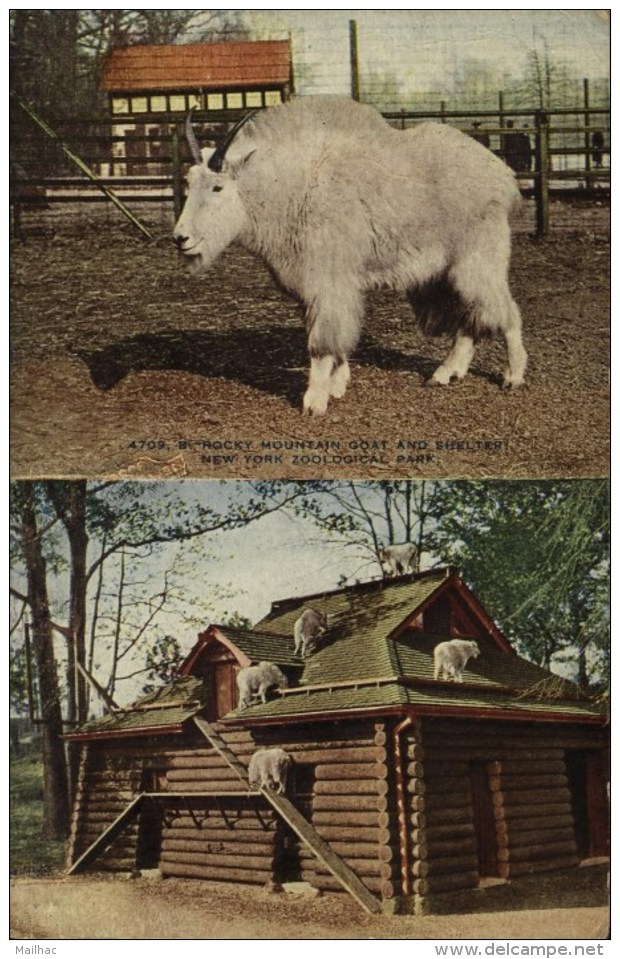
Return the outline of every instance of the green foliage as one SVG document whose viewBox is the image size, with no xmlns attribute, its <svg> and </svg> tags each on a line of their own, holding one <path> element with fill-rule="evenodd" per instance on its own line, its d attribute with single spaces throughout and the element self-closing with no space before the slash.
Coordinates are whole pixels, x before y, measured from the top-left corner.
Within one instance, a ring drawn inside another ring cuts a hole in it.
<svg viewBox="0 0 620 959">
<path fill-rule="evenodd" d="M 9 834 L 10 856 L 10 871 L 12 875 L 44 875 L 57 872 L 63 868 L 64 850 L 64 842 L 46 839 L 43 835 L 42 764 L 37 750 L 26 755 L 10 761 L 10 829 Z"/>
<path fill-rule="evenodd" d="M 605 481 L 489 482 L 455 482 L 440 483 L 434 505 L 436 525 L 433 535 L 434 548 L 442 557 L 458 566 L 469 584 L 522 654 L 547 667 L 552 659 L 565 664 L 582 687 L 607 673 L 608 663 L 609 488 Z"/>
</svg>

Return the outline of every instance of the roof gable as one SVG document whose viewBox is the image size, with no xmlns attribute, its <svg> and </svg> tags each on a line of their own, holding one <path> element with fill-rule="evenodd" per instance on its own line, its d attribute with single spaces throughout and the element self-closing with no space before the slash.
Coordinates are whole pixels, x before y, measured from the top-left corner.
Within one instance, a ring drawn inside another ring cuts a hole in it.
<svg viewBox="0 0 620 959">
<path fill-rule="evenodd" d="M 105 61 L 100 86 L 102 90 L 112 92 L 146 92 L 155 90 L 218 89 L 229 87 L 243 88 L 257 86 L 283 86 L 289 83 L 291 74 L 291 49 L 289 40 L 277 41 L 257 41 L 203 44 L 135 45 L 113 49 Z"/>
</svg>

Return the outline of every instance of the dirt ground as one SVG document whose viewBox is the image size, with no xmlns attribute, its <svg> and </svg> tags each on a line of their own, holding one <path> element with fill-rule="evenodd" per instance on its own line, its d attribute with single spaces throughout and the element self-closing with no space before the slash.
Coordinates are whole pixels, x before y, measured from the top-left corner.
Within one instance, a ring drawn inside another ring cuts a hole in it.
<svg viewBox="0 0 620 959">
<path fill-rule="evenodd" d="M 454 898 L 446 903 L 450 913 L 426 916 L 368 916 L 348 895 L 332 893 L 313 898 L 226 883 L 173 879 L 82 877 L 55 879 L 14 879 L 11 890 L 11 936 L 15 939 L 85 938 L 172 939 L 520 939 L 605 939 L 608 933 L 609 917 L 606 886 L 607 866 L 599 863 L 568 872 L 525 878 L 474 892 L 459 902 Z"/>
<path fill-rule="evenodd" d="M 580 477 L 608 475 L 608 368 L 610 243 L 609 206 L 603 202 L 553 202 L 551 210 L 552 233 L 545 241 L 533 238 L 533 205 L 529 200 L 515 229 L 511 287 L 523 313 L 525 344 L 530 356 L 526 387 L 510 395 L 498 387 L 505 360 L 503 343 L 492 341 L 479 346 L 470 375 L 460 385 L 428 390 L 422 385 L 449 348 L 446 340 L 428 341 L 418 330 L 404 297 L 388 291 L 368 295 L 364 335 L 352 362 L 353 380 L 345 399 L 333 402 L 324 418 L 303 418 L 299 411 L 306 380 L 305 334 L 300 309 L 275 283 L 262 262 L 240 249 L 230 249 L 207 275 L 198 280 L 185 272 L 171 245 L 171 212 L 146 210 L 155 238 L 146 242 L 112 207 L 56 207 L 43 214 L 24 212 L 22 235 L 12 243 L 12 472 L 14 477 L 169 476 L 288 478 L 347 477 Z"/>
</svg>

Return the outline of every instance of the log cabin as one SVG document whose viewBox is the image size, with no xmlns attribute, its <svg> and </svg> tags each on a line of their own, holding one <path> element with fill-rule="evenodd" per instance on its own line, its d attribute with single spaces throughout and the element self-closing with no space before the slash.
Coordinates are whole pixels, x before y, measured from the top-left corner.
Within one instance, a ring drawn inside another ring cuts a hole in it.
<svg viewBox="0 0 620 959">
<path fill-rule="evenodd" d="M 301 880 L 321 890 L 348 890 L 369 911 L 426 913 L 446 904 L 446 896 L 533 873 L 577 867 L 584 859 L 608 855 L 608 725 L 606 712 L 575 685 L 519 656 L 454 568 L 445 568 L 274 602 L 268 615 L 252 629 L 212 625 L 200 634 L 174 682 L 77 730 L 69 738 L 82 746 L 70 844 L 70 872 L 85 869 L 124 871 L 157 868 L 166 876 L 272 885 Z M 286 796 L 248 786 L 247 767 L 255 748 L 278 745 L 294 759 Z M 288 678 L 289 686 L 246 708 L 237 708 L 236 672 L 260 661 L 275 662 Z M 440 642 L 457 637 L 476 640 L 481 656 L 468 662 L 460 682 L 433 679 L 433 649 Z M 294 653 L 293 623 L 307 607 L 326 614 L 328 626 L 317 651 L 303 660 Z"/>
</svg>

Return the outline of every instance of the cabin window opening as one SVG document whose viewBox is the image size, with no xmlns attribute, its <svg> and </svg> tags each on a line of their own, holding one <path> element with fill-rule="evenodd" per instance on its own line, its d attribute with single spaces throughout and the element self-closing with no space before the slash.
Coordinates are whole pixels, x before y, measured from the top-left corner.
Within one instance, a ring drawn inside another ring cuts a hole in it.
<svg viewBox="0 0 620 959">
<path fill-rule="evenodd" d="M 479 878 L 484 879 L 499 877 L 498 847 L 495 815 L 490 784 L 490 764 L 486 762 L 471 762 L 469 766 L 469 774 L 474 826 L 476 840 Z"/>
<path fill-rule="evenodd" d="M 568 750 L 565 755 L 566 767 L 574 826 L 574 833 L 578 854 L 581 859 L 609 855 L 609 808 L 601 753 L 591 750 Z"/>
</svg>

